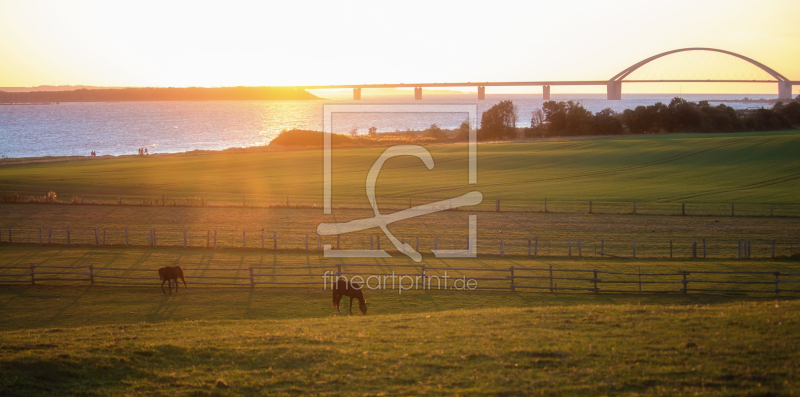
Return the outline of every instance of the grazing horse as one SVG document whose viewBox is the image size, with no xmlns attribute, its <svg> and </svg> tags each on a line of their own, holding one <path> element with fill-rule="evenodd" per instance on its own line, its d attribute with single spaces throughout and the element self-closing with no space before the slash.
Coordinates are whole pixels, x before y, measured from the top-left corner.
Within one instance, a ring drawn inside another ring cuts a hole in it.
<svg viewBox="0 0 800 397">
<path fill-rule="evenodd" d="M 171 296 L 171 290 L 172 280 L 175 280 L 176 294 L 178 293 L 178 279 L 180 278 L 183 282 L 187 292 L 188 292 L 188 288 L 185 281 L 183 270 L 180 266 L 166 266 L 158 269 L 159 276 L 162 281 L 161 288 L 165 295 L 167 293 L 163 291 L 163 286 L 164 282 L 169 282 L 168 286 Z"/>
<path fill-rule="evenodd" d="M 361 285 L 344 279 L 339 279 L 333 287 L 333 307 L 337 309 L 340 314 L 341 310 L 339 304 L 343 296 L 350 297 L 350 314 L 352 314 L 352 304 L 353 298 L 357 299 L 359 303 L 359 309 L 365 316 L 367 312 L 367 307 Z"/>
</svg>

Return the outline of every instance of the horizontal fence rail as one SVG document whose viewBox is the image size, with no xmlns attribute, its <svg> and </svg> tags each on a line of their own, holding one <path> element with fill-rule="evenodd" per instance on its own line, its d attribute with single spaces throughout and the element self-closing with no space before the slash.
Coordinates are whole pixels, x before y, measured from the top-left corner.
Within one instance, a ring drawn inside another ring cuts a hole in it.
<svg viewBox="0 0 800 397">
<path fill-rule="evenodd" d="M 672 238 L 647 235 L 624 241 L 594 237 L 540 236 L 525 236 L 525 230 L 507 233 L 484 235 L 477 239 L 435 235 L 395 235 L 400 241 L 423 253 L 428 253 L 433 250 L 467 250 L 474 247 L 478 256 L 511 256 L 544 257 L 640 259 L 648 258 L 693 259 L 723 258 L 758 259 L 800 258 L 800 252 L 794 250 L 795 245 L 800 248 L 800 240 L 788 237 L 765 237 L 741 239 L 705 238 Z M 322 252 L 327 244 L 331 249 L 350 250 L 384 250 L 395 256 L 401 255 L 384 235 L 361 232 L 320 237 L 316 232 L 280 231 L 261 229 L 254 230 L 155 228 L 147 229 L 139 228 L 69 227 L 54 228 L 46 227 L 8 227 L 0 225 L 0 244 L 23 244 L 109 247 L 151 247 L 266 250 L 264 251 Z"/>
<path fill-rule="evenodd" d="M 626 272 L 591 269 L 574 269 L 547 267 L 473 268 L 434 267 L 425 265 L 357 264 L 340 263 L 322 266 L 254 266 L 243 268 L 183 268 L 189 286 L 257 287 L 264 286 L 287 288 L 320 287 L 329 290 L 339 277 L 361 283 L 364 289 L 419 290 L 478 290 L 535 291 L 555 293 L 566 291 L 580 291 L 594 293 L 678 293 L 701 292 L 763 294 L 777 295 L 800 292 L 800 273 L 773 271 L 722 271 L 680 270 L 668 272 Z M 79 266 L 56 266 L 33 264 L 29 266 L 0 266 L 0 285 L 75 283 L 86 285 L 142 286 L 159 287 L 162 283 L 155 269 Z"/>
<path fill-rule="evenodd" d="M 788 203 L 740 203 L 618 202 L 583 200 L 549 200 L 545 198 L 533 200 L 507 199 L 492 199 L 486 198 L 478 205 L 460 209 L 475 212 L 521 212 L 646 215 L 758 217 L 800 217 L 800 204 Z M 78 192 L 63 193 L 26 191 L 2 191 L 0 197 L 0 203 L 14 204 L 76 205 L 131 206 L 176 207 L 292 208 L 322 209 L 322 196 L 275 196 L 251 194 L 198 194 L 194 196 L 184 196 L 165 194 L 85 194 Z M 406 198 L 394 197 L 381 197 L 381 208 L 387 210 L 399 210 L 448 199 L 444 197 L 433 198 L 427 197 Z M 331 207 L 342 209 L 372 209 L 367 197 L 334 197 Z M 458 210 L 444 204 L 442 210 Z"/>
</svg>

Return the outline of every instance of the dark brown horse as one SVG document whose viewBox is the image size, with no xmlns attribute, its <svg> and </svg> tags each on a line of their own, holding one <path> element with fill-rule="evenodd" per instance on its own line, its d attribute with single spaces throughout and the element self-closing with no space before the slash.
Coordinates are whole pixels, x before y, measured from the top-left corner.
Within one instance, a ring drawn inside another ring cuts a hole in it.
<svg viewBox="0 0 800 397">
<path fill-rule="evenodd" d="M 170 294 L 171 295 L 172 280 L 175 280 L 176 294 L 178 293 L 178 279 L 180 278 L 183 282 L 187 292 L 188 292 L 188 288 L 185 281 L 183 270 L 180 266 L 166 266 L 158 269 L 159 276 L 162 281 L 161 288 L 162 286 L 162 292 L 166 293 L 163 289 L 164 282 L 169 282 L 168 286 Z"/>
<path fill-rule="evenodd" d="M 333 307 L 337 309 L 340 314 L 341 310 L 339 305 L 342 298 L 344 296 L 350 297 L 350 314 L 352 314 L 352 302 L 354 298 L 358 300 L 359 304 L 359 308 L 362 314 L 366 315 L 367 309 L 366 301 L 360 284 L 351 282 L 344 279 L 339 279 L 333 287 Z"/>
</svg>

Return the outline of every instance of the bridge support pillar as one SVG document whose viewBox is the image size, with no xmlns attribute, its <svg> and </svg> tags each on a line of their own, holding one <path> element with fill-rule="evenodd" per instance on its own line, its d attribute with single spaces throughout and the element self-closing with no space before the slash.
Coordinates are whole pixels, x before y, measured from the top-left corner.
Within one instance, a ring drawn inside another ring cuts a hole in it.
<svg viewBox="0 0 800 397">
<path fill-rule="evenodd" d="M 485 100 L 485 87 L 483 86 L 478 86 L 478 99 L 481 100 Z"/>
<path fill-rule="evenodd" d="M 792 86 L 791 82 L 784 81 L 780 81 L 779 83 L 778 81 L 779 89 L 779 100 L 791 100 L 792 98 Z"/>
<path fill-rule="evenodd" d="M 415 87 L 414 90 L 415 100 L 421 100 L 422 98 L 422 87 Z"/>
<path fill-rule="evenodd" d="M 550 88 L 552 88 L 548 85 L 544 85 L 546 86 L 543 86 L 543 100 L 550 100 Z"/>
<path fill-rule="evenodd" d="M 354 88 L 353 91 L 353 100 L 361 100 L 361 88 Z"/>
<path fill-rule="evenodd" d="M 607 100 L 621 100 L 621 81 L 612 81 L 607 82 Z"/>
</svg>

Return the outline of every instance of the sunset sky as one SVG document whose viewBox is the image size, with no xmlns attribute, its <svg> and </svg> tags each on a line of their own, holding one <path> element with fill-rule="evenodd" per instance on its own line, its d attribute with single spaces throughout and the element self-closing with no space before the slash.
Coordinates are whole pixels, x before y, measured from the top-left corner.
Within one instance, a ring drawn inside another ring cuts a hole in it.
<svg viewBox="0 0 800 397">
<path fill-rule="evenodd" d="M 756 59 L 793 80 L 800 80 L 800 1 L 633 1 L 539 2 L 525 1 L 431 2 L 282 2 L 62 1 L 0 1 L 0 86 L 75 85 L 120 86 L 236 86 L 485 81 L 565 80 L 604 80 L 642 59 L 661 52 L 682 47 L 711 47 L 731 51 Z M 624 92 L 656 91 L 777 92 L 776 84 L 724 85 L 626 85 Z M 604 88 L 558 88 L 552 92 L 604 92 Z M 537 92 L 538 87 L 515 89 L 489 88 L 487 92 Z"/>
</svg>

